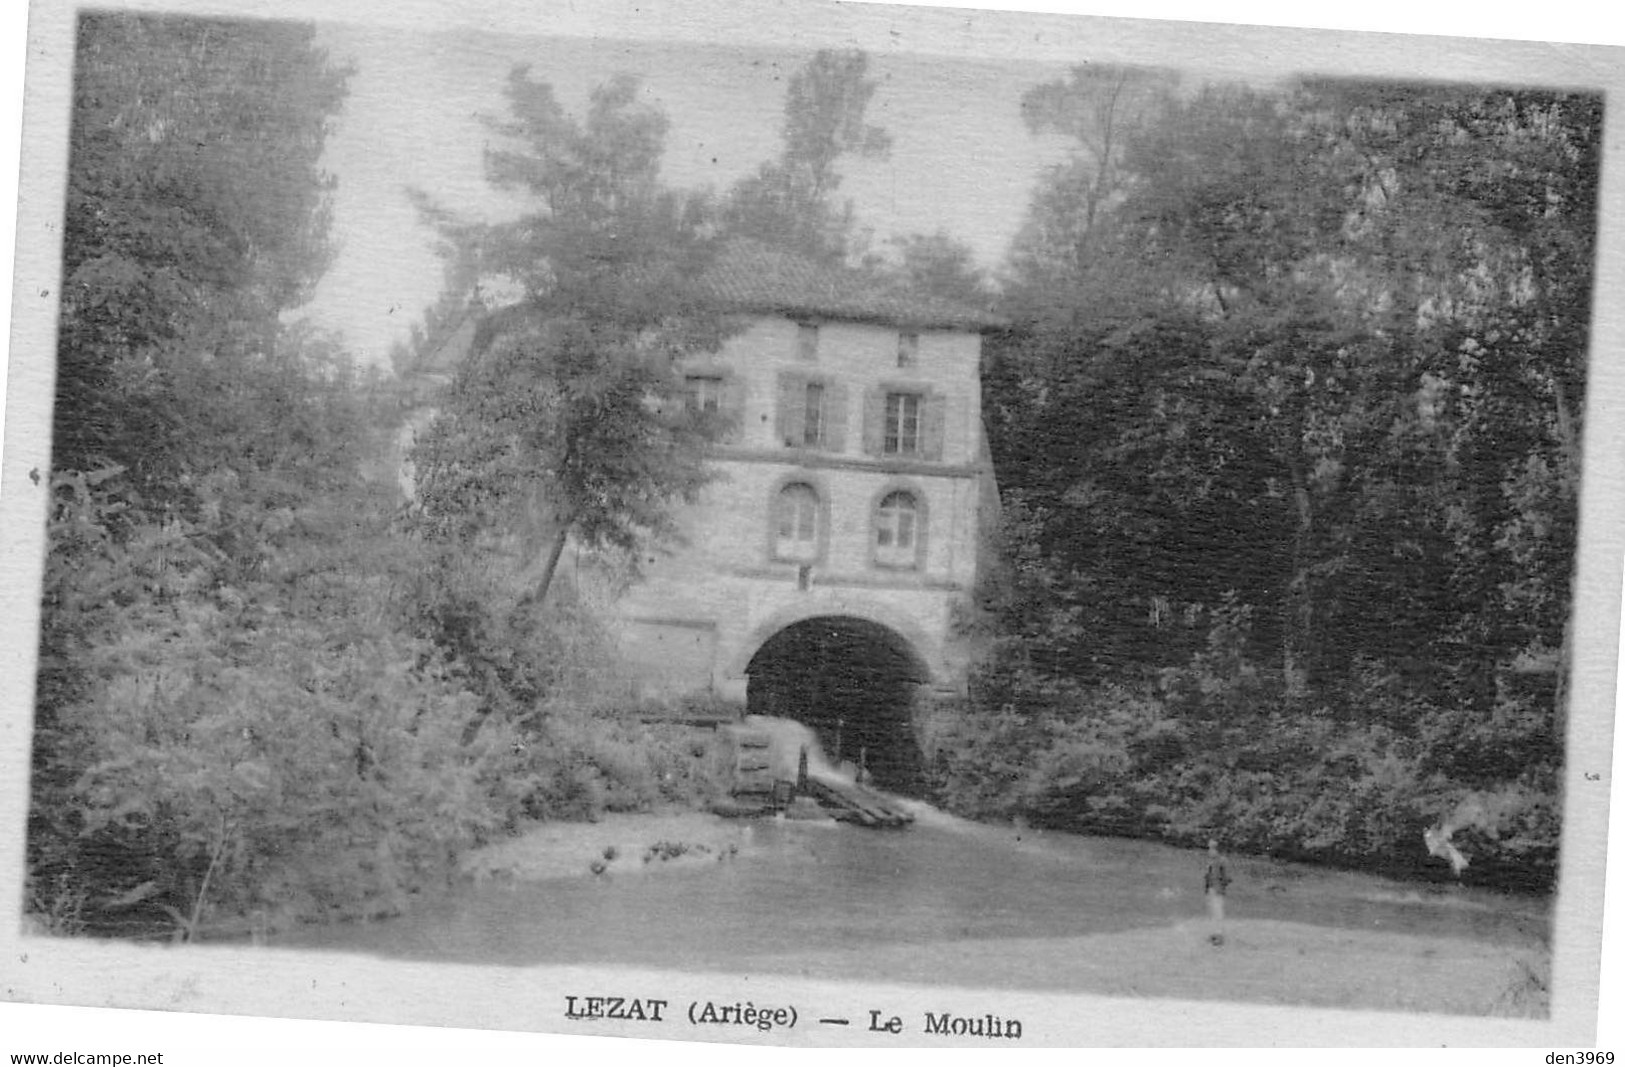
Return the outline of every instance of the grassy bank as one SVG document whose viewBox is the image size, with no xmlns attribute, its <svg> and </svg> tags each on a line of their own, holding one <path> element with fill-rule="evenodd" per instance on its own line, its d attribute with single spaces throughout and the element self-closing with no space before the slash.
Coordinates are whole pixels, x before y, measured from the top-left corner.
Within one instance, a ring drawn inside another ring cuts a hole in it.
<svg viewBox="0 0 1625 1067">
<path fill-rule="evenodd" d="M 1218 627 L 1211 647 L 1185 667 L 1136 684 L 1085 684 L 1003 660 L 983 665 L 966 700 L 921 709 L 916 719 L 928 766 L 925 789 L 944 809 L 975 820 L 1010 820 L 1089 834 L 1136 837 L 1198 847 L 1216 836 L 1227 850 L 1426 880 L 1449 880 L 1523 892 L 1548 892 L 1555 883 L 1561 812 L 1561 751 L 1548 693 L 1503 689 L 1492 722 L 1403 693 L 1378 672 L 1346 684 L 1295 693 L 1281 674 L 1247 660 L 1240 632 Z M 1467 866 L 1454 870 L 1442 845 L 1431 848 L 1425 833 L 1455 849 Z"/>
</svg>

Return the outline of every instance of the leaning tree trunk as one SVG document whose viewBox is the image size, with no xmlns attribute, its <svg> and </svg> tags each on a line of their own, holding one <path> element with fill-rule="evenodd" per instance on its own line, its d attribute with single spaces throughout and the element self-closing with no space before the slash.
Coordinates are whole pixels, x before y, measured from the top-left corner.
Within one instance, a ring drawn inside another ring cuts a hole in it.
<svg viewBox="0 0 1625 1067">
<path fill-rule="evenodd" d="M 572 513 L 560 521 L 552 537 L 543 566 L 542 574 L 538 581 L 520 596 L 514 607 L 514 613 L 524 612 L 544 602 L 554 578 L 564 548 L 574 527 L 576 515 Z M 491 707 L 485 706 L 469 722 L 465 728 L 462 741 L 466 745 L 472 743 L 490 715 Z M 500 685 L 495 678 L 488 680 L 493 685 Z"/>
<path fill-rule="evenodd" d="M 518 606 L 521 609 L 544 603 L 554 579 L 560 559 L 574 526 L 575 517 L 571 515 L 560 522 L 553 536 L 540 578 L 520 599 Z"/>
</svg>

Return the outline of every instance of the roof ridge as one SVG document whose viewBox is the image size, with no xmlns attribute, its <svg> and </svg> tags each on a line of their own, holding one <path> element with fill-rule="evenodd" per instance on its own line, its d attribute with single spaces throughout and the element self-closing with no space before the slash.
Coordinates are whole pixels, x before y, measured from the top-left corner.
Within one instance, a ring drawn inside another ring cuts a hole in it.
<svg viewBox="0 0 1625 1067">
<path fill-rule="evenodd" d="M 918 291 L 897 279 L 845 264 L 821 263 L 802 253 L 753 238 L 733 238 L 726 241 L 700 280 L 700 287 L 719 300 L 744 310 L 885 323 L 892 325 L 980 330 L 1001 324 L 1003 320 L 983 308 Z"/>
</svg>

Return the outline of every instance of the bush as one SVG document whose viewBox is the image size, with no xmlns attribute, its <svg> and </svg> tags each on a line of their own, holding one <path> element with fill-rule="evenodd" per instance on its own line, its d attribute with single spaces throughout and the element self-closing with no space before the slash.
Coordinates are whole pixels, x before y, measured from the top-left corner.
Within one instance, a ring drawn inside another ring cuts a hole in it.
<svg viewBox="0 0 1625 1067">
<path fill-rule="evenodd" d="M 71 475 L 58 479 L 47 580 L 29 843 L 29 900 L 56 928 L 138 932 L 167 924 L 187 937 L 221 917 L 259 912 L 289 918 L 375 915 L 399 909 L 406 896 L 448 874 L 456 853 L 502 825 L 516 739 L 499 729 L 470 746 L 461 742 L 477 703 L 428 642 L 396 634 L 398 571 L 413 565 L 412 546 L 386 535 L 384 514 L 369 511 L 365 494 L 305 501 L 276 523 L 277 535 L 256 532 L 253 567 L 216 549 L 210 526 L 178 518 L 158 523 L 129 508 L 115 471 L 102 477 Z M 233 507 L 222 507 L 211 522 L 232 524 Z"/>
<path fill-rule="evenodd" d="M 457 853 L 502 822 L 503 812 L 488 788 L 510 758 L 497 732 L 471 747 L 460 742 L 474 699 L 444 675 L 420 665 L 429 649 L 388 635 L 356 635 L 341 644 L 317 625 L 292 619 L 255 618 L 212 605 L 185 602 L 163 608 L 147 604 L 113 621 L 118 633 L 85 654 L 85 668 L 96 678 L 93 697 L 60 710 L 57 729 L 81 740 L 72 750 L 79 773 L 58 799 L 56 855 L 35 873 L 45 883 L 73 871 L 112 920 L 120 910 L 139 918 L 157 908 L 189 932 L 212 916 L 270 909 L 300 917 L 374 915 L 397 910 L 408 893 L 448 872 Z"/>
<path fill-rule="evenodd" d="M 440 545 L 425 549 L 423 565 L 414 577 L 404 603 L 409 631 L 433 643 L 447 663 L 479 698 L 480 719 L 502 719 L 521 726 L 548 706 L 569 706 L 581 712 L 607 712 L 624 693 L 624 686 L 612 667 L 613 659 L 596 620 L 578 604 L 567 578 L 558 579 L 546 605 L 536 605 L 524 596 L 525 576 L 516 569 L 512 546 L 495 542 L 476 546 Z"/>
<path fill-rule="evenodd" d="M 596 619 L 581 604 L 567 576 L 554 581 L 547 604 L 538 606 L 523 595 L 524 581 L 515 578 L 513 555 L 502 544 L 491 544 L 476 554 L 439 549 L 412 587 L 409 610 L 414 629 L 435 646 L 452 674 L 476 695 L 477 711 L 469 718 L 469 739 L 498 728 L 511 736 L 519 754 L 511 780 L 499 788 L 500 799 L 513 815 L 541 819 L 590 819 L 605 811 L 642 811 L 660 804 L 698 804 L 720 794 L 722 777 L 710 752 L 694 749 L 694 732 L 681 724 L 684 720 L 735 716 L 737 708 L 697 697 L 675 705 L 629 705 L 624 677 L 614 669 L 612 649 Z"/>
<path fill-rule="evenodd" d="M 1023 816 L 1037 822 L 1081 828 L 1118 824 L 1127 814 L 1120 794 L 1135 764 L 1132 748 L 1137 743 L 1159 746 L 1179 743 L 1170 727 L 1161 721 L 1155 704 L 1116 687 L 1085 688 L 1022 669 L 1005 672 L 984 672 L 973 683 L 971 706 L 951 716 L 939 712 L 931 717 L 930 777 L 937 797 L 951 810 L 974 818 Z M 1005 699 L 995 712 L 979 712 L 975 704 L 993 694 Z"/>
<path fill-rule="evenodd" d="M 1108 685 L 1082 686 L 1005 659 L 982 667 L 973 681 L 970 701 L 951 715 L 932 715 L 932 785 L 941 804 L 973 819 L 1022 816 L 1040 824 L 1084 832 L 1154 836 L 1197 847 L 1216 834 L 1235 850 L 1414 874 L 1446 876 L 1451 868 L 1428 853 L 1422 831 L 1447 828 L 1470 861 L 1464 879 L 1517 888 L 1548 888 L 1555 878 L 1559 827 L 1558 751 L 1552 741 L 1552 720 L 1529 696 L 1504 687 L 1490 713 L 1436 707 L 1389 684 L 1380 664 L 1366 663 L 1342 686 L 1321 686 L 1314 701 L 1289 693 L 1283 675 L 1246 659 L 1246 612 L 1219 611 L 1207 645 L 1184 667 L 1161 672 L 1155 692 Z"/>
<path fill-rule="evenodd" d="M 724 794 L 727 780 L 715 745 L 686 726 L 654 723 L 648 724 L 604 714 L 574 715 L 555 710 L 525 735 L 523 764 L 531 787 L 520 803 L 525 814 L 537 819 L 591 819 L 603 812 L 647 811 L 662 805 L 697 807 Z"/>
</svg>

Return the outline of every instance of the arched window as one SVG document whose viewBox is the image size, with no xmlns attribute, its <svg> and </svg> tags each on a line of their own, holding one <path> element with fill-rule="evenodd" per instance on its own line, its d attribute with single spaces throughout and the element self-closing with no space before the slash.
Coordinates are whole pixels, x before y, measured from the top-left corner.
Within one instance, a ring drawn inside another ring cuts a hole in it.
<svg viewBox="0 0 1625 1067">
<path fill-rule="evenodd" d="M 875 526 L 875 561 L 883 565 L 906 567 L 916 565 L 920 535 L 920 509 L 914 494 L 899 489 L 884 496 L 877 507 Z"/>
<path fill-rule="evenodd" d="M 821 513 L 819 496 L 813 487 L 805 483 L 798 482 L 785 485 L 777 497 L 774 508 L 774 554 L 776 558 L 804 562 L 814 560 L 818 554 Z"/>
</svg>

